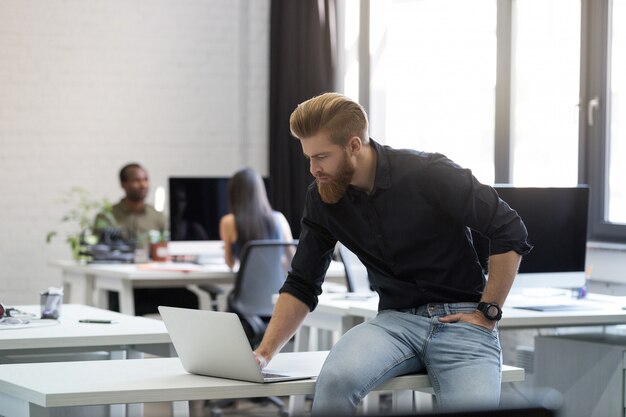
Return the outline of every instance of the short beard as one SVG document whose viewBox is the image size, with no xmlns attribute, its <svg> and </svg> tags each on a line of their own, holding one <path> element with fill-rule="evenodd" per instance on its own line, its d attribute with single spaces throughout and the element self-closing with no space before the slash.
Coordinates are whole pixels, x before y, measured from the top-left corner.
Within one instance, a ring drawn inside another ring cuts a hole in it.
<svg viewBox="0 0 626 417">
<path fill-rule="evenodd" d="M 134 193 L 128 193 L 126 196 L 127 199 L 131 201 L 136 203 L 145 200 L 145 196 L 142 194 L 138 192 Z"/>
<path fill-rule="evenodd" d="M 346 154 L 342 165 L 336 175 L 331 178 L 329 182 L 321 183 L 316 179 L 319 194 L 323 202 L 327 204 L 336 204 L 344 195 L 354 175 L 354 168 L 349 164 L 347 155 Z"/>
</svg>

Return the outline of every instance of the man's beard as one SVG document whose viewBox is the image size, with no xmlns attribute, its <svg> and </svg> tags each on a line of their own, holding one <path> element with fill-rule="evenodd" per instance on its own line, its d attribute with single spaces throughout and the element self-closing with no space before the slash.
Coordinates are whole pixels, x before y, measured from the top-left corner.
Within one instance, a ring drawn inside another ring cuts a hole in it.
<svg viewBox="0 0 626 417">
<path fill-rule="evenodd" d="M 134 202 L 140 202 L 146 199 L 146 193 L 145 193 L 141 191 L 133 191 L 135 192 L 131 192 L 127 193 L 126 198 L 131 201 Z"/>
<path fill-rule="evenodd" d="M 329 204 L 334 204 L 338 202 L 345 193 L 347 188 L 352 180 L 354 173 L 354 169 L 350 164 L 346 154 L 344 160 L 342 163 L 337 174 L 331 177 L 330 180 L 322 183 L 317 178 L 316 181 L 320 196 L 323 202 Z"/>
</svg>

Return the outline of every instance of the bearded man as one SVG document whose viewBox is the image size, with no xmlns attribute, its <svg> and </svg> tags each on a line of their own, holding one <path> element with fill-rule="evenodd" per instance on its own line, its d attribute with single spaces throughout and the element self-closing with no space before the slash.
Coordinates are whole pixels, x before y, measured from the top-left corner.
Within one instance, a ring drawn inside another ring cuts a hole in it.
<svg viewBox="0 0 626 417">
<path fill-rule="evenodd" d="M 501 310 L 517 272 L 521 257 L 530 251 L 526 228 L 516 212 L 500 199 L 493 188 L 479 183 L 469 170 L 462 168 L 440 154 L 396 149 L 381 145 L 369 138 L 367 115 L 359 104 L 340 94 L 327 93 L 300 104 L 290 117 L 290 131 L 300 142 L 315 182 L 308 188 L 299 245 L 264 338 L 254 355 L 262 368 L 295 333 L 307 314 L 315 308 L 325 274 L 337 240 L 356 254 L 368 270 L 372 288 L 380 295 L 379 312 L 376 318 L 357 326 L 346 333 L 332 349 L 317 380 L 312 412 L 314 416 L 354 414 L 359 401 L 374 387 L 398 375 L 427 371 L 434 388 L 437 406 L 443 410 L 498 406 L 502 364 L 497 325 Z M 487 283 L 472 243 L 470 228 L 490 238 L 489 279 Z"/>
</svg>

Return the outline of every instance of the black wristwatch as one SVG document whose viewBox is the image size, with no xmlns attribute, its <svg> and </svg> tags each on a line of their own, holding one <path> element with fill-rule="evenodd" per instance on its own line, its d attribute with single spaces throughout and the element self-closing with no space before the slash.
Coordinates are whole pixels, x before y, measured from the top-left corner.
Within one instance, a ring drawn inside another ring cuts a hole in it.
<svg viewBox="0 0 626 417">
<path fill-rule="evenodd" d="M 488 320 L 495 321 L 499 321 L 502 316 L 502 311 L 500 307 L 497 303 L 489 302 L 479 302 L 477 308 Z"/>
</svg>

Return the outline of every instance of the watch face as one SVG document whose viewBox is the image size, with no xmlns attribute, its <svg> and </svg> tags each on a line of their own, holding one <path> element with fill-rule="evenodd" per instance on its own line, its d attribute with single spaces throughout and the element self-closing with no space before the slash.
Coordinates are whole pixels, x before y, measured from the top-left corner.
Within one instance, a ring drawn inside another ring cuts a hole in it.
<svg viewBox="0 0 626 417">
<path fill-rule="evenodd" d="M 486 318 L 493 321 L 497 321 L 501 319 L 502 312 L 497 303 L 490 303 L 482 302 L 478 304 L 478 308 L 483 314 Z"/>
<path fill-rule="evenodd" d="M 493 319 L 494 319 L 498 316 L 499 310 L 497 306 L 493 305 L 489 305 L 487 309 L 487 316 Z"/>
</svg>

